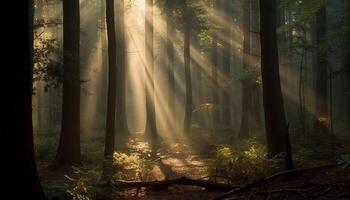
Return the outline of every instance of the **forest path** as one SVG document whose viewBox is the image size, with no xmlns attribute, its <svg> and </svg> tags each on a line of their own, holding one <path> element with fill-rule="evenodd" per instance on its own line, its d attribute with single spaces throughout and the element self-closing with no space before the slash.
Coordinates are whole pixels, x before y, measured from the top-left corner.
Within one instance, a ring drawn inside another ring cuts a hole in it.
<svg viewBox="0 0 350 200">
<path fill-rule="evenodd" d="M 186 177 L 194 179 L 202 179 L 209 176 L 208 166 L 205 158 L 197 153 L 187 145 L 179 142 L 180 143 L 167 144 L 163 144 L 152 150 L 151 157 L 155 158 L 155 161 L 149 176 L 148 179 L 153 180 L 158 180 L 173 179 L 182 177 Z M 223 192 L 209 191 L 197 186 L 189 186 L 175 185 L 168 188 L 168 190 L 154 191 L 146 189 L 134 189 L 128 190 L 123 193 L 124 199 L 129 200 L 139 199 L 144 200 L 156 200 L 160 199 L 169 200 L 184 200 L 188 199 L 195 200 L 210 199 L 219 195 Z M 141 142 L 135 142 L 135 146 L 146 146 Z"/>
</svg>

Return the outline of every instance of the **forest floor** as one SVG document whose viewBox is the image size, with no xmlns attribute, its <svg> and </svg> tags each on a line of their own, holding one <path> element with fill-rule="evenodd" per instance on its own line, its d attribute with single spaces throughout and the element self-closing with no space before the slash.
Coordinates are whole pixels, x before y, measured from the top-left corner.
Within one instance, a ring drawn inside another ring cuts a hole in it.
<svg viewBox="0 0 350 200">
<path fill-rule="evenodd" d="M 251 186 L 241 192 L 231 196 L 226 199 L 271 199 L 295 200 L 304 199 L 318 199 L 322 200 L 335 199 L 335 200 L 350 199 L 350 172 L 338 166 L 331 167 L 321 168 L 293 173 L 292 175 L 284 175 L 269 181 L 263 181 L 255 186 Z M 127 180 L 141 181 L 158 180 L 168 180 L 183 177 L 187 177 L 192 179 L 203 180 L 210 175 L 206 158 L 192 150 L 185 145 L 178 143 L 168 146 L 163 146 L 155 150 L 151 150 L 147 143 L 135 141 L 131 146 L 133 152 L 138 152 L 141 156 L 122 165 L 137 165 L 143 169 L 138 170 L 128 169 L 122 167 L 118 169 L 124 171 L 120 176 Z M 158 190 L 153 190 L 148 188 L 116 190 L 115 188 L 104 189 L 103 192 L 97 188 L 86 185 L 86 188 L 89 188 L 89 192 L 85 192 L 75 181 L 72 188 L 67 180 L 67 176 L 77 180 L 80 178 L 82 173 L 78 173 L 73 170 L 53 171 L 49 170 L 47 162 L 38 162 L 38 170 L 44 186 L 49 197 L 62 196 L 58 193 L 68 189 L 76 191 L 82 190 L 85 196 L 89 196 L 94 200 L 110 200 L 114 199 L 129 200 L 184 200 L 188 199 L 193 200 L 197 200 L 212 199 L 226 193 L 225 192 L 209 190 L 196 186 L 192 186 L 174 185 L 164 189 Z M 101 167 L 92 166 L 88 166 L 91 170 L 84 174 L 98 174 L 100 177 Z M 145 161 L 144 157 L 152 162 L 140 162 L 140 160 Z M 122 157 L 122 160 L 131 159 Z M 244 187 L 244 185 L 236 187 Z"/>
</svg>

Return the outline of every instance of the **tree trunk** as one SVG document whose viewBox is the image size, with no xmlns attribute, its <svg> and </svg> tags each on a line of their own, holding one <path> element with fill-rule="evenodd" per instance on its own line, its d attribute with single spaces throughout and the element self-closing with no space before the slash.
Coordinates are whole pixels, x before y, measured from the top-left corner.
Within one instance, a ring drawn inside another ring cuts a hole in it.
<svg viewBox="0 0 350 200">
<path fill-rule="evenodd" d="M 169 127 L 173 127 L 169 125 L 171 124 L 169 123 L 175 123 L 173 120 L 175 116 L 175 94 L 174 96 L 175 90 L 175 84 L 174 63 L 174 45 L 173 45 L 175 37 L 175 27 L 173 21 L 173 12 L 170 7 L 169 5 L 168 7 L 169 9 L 166 14 L 167 14 L 166 18 L 167 30 L 166 37 L 167 59 L 168 79 L 168 110 L 170 118 L 168 120 Z"/>
<path fill-rule="evenodd" d="M 146 9 L 145 10 L 145 37 L 146 59 L 146 97 L 146 129 L 145 131 L 147 135 L 153 139 L 156 139 L 158 136 L 156 123 L 155 106 L 155 100 L 154 77 L 154 64 L 153 41 L 154 34 L 153 21 L 153 0 L 145 0 Z"/>
<path fill-rule="evenodd" d="M 318 10 L 316 16 L 316 32 L 317 58 L 316 63 L 315 91 L 315 95 L 316 99 L 315 106 L 315 114 L 314 129 L 323 133 L 329 133 L 329 129 L 327 126 L 327 121 L 329 120 L 328 101 L 328 96 L 327 94 L 328 90 L 327 56 L 327 52 L 326 48 L 324 48 L 327 44 L 327 32 L 326 7 L 324 6 Z"/>
<path fill-rule="evenodd" d="M 191 61 L 190 50 L 190 26 L 188 22 L 184 21 L 184 66 L 185 70 L 186 94 L 185 112 L 184 123 L 184 133 L 187 134 L 190 132 L 191 125 L 192 111 L 192 89 L 191 72 L 190 59 Z M 184 9 L 184 19 L 186 20 L 188 15 L 188 7 L 187 2 L 185 2 Z"/>
<path fill-rule="evenodd" d="M 9 8 L 16 8 L 16 17 L 4 24 L 13 31 L 4 36 L 11 41 L 10 45 L 5 46 L 6 50 L 3 62 L 11 63 L 11 67 L 4 68 L 3 74 L 12 74 L 11 79 L 15 84 L 7 87 L 8 79 L 2 79 L 3 91 L 6 97 L 2 98 L 3 102 L 2 113 L 4 117 L 0 129 L 2 141 L 1 148 L 3 155 L 2 160 L 8 163 L 3 165 L 5 174 L 5 180 L 1 196 L 5 199 L 28 199 L 45 200 L 46 198 L 42 190 L 37 172 L 35 160 L 33 140 L 32 107 L 32 86 L 33 50 L 33 1 L 29 0 L 19 4 L 15 1 L 9 2 L 13 5 L 3 5 Z M 14 31 L 19 34 L 13 35 Z"/>
<path fill-rule="evenodd" d="M 64 31 L 63 32 L 64 36 L 63 47 L 64 60 L 63 67 L 63 90 L 62 113 L 62 123 L 60 141 L 56 157 L 53 166 L 54 168 L 66 165 L 80 165 L 80 60 L 79 56 L 80 28 L 80 19 L 79 0 L 63 0 L 63 13 L 64 17 L 63 26 Z"/>
<path fill-rule="evenodd" d="M 114 152 L 115 140 L 116 111 L 117 83 L 117 75 L 116 54 L 117 56 L 116 49 L 116 40 L 115 21 L 114 4 L 114 0 L 106 0 L 106 22 L 107 28 L 108 50 L 108 86 L 107 109 L 106 127 L 105 146 L 105 151 L 104 153 L 105 157 L 112 156 Z"/>
<path fill-rule="evenodd" d="M 224 35 L 223 44 L 223 54 L 222 52 L 223 60 L 223 70 L 224 78 L 223 99 L 223 103 L 222 122 L 225 129 L 230 130 L 232 129 L 231 124 L 231 106 L 230 89 L 229 91 L 231 78 L 230 75 L 230 71 L 231 63 L 230 65 L 231 51 L 231 47 L 230 42 L 231 34 L 230 25 L 228 24 L 222 23 L 223 29 L 223 37 Z M 224 22 L 228 22 L 231 14 L 231 10 L 230 1 L 225 0 L 221 0 L 221 5 L 222 17 Z"/>
<path fill-rule="evenodd" d="M 268 153 L 270 157 L 285 151 L 284 136 L 287 127 L 283 102 L 280 81 L 278 54 L 277 39 L 276 26 L 276 4 L 275 0 L 260 0 L 260 5 L 261 21 L 260 25 L 261 31 L 261 65 L 263 88 L 263 95 L 265 114 L 265 121 Z"/>
<path fill-rule="evenodd" d="M 125 135 L 129 133 L 128 128 L 127 122 L 126 105 L 126 56 L 125 52 L 126 52 L 125 36 L 124 5 L 124 0 L 117 0 L 117 12 L 118 18 L 117 16 L 116 41 L 116 46 L 118 47 L 116 51 L 117 81 L 117 98 L 116 109 L 117 113 L 116 118 L 116 129 L 118 135 Z"/>
<path fill-rule="evenodd" d="M 250 107 L 252 99 L 251 90 L 252 89 L 251 84 L 251 80 L 249 80 L 253 77 L 245 77 L 243 81 L 242 82 L 242 102 L 241 123 L 239 137 L 243 139 L 247 139 L 249 136 L 249 119 Z M 251 62 L 250 57 L 250 48 L 251 44 L 250 31 L 250 9 L 251 5 L 249 0 L 247 0 L 243 2 L 243 32 L 244 36 L 243 47 L 243 69 L 244 73 L 246 73 L 250 71 L 251 67 L 249 63 Z"/>
<path fill-rule="evenodd" d="M 219 94 L 218 75 L 218 34 L 216 29 L 212 33 L 211 55 L 212 75 L 213 86 L 212 97 L 212 103 L 216 106 L 218 106 L 219 102 Z M 213 113 L 213 120 L 214 128 L 217 128 L 220 120 L 219 114 L 220 112 L 214 108 Z M 213 10 L 213 15 L 215 15 L 219 8 L 219 4 L 218 0 L 214 0 Z"/>
</svg>

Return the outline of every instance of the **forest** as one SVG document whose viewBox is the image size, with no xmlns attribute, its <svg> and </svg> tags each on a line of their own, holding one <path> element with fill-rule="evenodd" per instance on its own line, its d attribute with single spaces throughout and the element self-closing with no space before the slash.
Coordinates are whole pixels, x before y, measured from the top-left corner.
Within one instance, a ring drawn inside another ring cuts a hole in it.
<svg viewBox="0 0 350 200">
<path fill-rule="evenodd" d="M 0 199 L 37 200 L 207 200 L 343 200 L 350 199 L 350 0 L 27 0 L 9 2 L 14 13 L 3 17 L 9 47 L 3 48 L 5 56 L 2 79 L 10 78 L 2 83 L 2 103 L 1 148 L 3 175 Z"/>
</svg>

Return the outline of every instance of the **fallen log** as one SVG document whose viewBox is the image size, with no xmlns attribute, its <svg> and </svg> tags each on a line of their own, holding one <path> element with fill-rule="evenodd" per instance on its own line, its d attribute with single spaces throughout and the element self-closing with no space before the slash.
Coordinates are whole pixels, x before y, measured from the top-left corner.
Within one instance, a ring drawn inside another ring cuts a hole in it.
<svg viewBox="0 0 350 200">
<path fill-rule="evenodd" d="M 218 183 L 216 183 L 212 181 L 204 180 L 192 179 L 185 177 L 181 177 L 181 178 L 165 180 L 157 181 L 113 181 L 111 184 L 115 187 L 120 189 L 131 188 L 137 188 L 148 187 L 156 189 L 163 188 L 168 188 L 169 186 L 176 185 L 198 186 L 201 187 L 211 190 L 228 191 L 236 188 L 238 187 L 230 184 Z"/>
<path fill-rule="evenodd" d="M 315 167 L 308 168 L 302 169 L 298 169 L 283 171 L 270 176 L 265 178 L 263 178 L 255 182 L 251 183 L 239 188 L 234 189 L 220 196 L 213 199 L 211 200 L 222 200 L 227 198 L 236 194 L 239 194 L 245 192 L 258 185 L 264 182 L 270 181 L 276 178 L 283 176 L 289 176 L 295 174 L 309 171 L 327 169 L 332 168 L 340 166 L 339 164 L 330 164 L 332 165 L 327 165 Z"/>
</svg>

